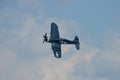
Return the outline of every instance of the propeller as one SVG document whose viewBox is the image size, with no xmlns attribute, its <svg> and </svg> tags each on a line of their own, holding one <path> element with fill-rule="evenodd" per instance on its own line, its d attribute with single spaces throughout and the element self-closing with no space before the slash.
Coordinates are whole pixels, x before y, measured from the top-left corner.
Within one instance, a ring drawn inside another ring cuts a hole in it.
<svg viewBox="0 0 120 80">
<path fill-rule="evenodd" d="M 46 32 L 43 36 L 44 40 L 43 38 L 43 45 L 46 40 L 47 42 L 48 36 L 47 38 L 47 34 Z"/>
</svg>

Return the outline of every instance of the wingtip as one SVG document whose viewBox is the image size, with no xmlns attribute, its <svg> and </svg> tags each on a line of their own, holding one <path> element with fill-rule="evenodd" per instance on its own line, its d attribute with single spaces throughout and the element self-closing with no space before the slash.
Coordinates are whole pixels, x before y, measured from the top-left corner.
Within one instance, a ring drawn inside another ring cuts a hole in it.
<svg viewBox="0 0 120 80">
<path fill-rule="evenodd" d="M 51 25 L 56 25 L 56 23 L 54 22 L 52 22 Z"/>
</svg>

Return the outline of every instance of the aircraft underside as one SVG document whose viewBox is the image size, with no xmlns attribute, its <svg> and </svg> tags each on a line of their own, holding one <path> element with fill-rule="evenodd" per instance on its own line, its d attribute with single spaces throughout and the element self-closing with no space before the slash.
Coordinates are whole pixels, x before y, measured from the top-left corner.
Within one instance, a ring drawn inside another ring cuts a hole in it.
<svg viewBox="0 0 120 80">
<path fill-rule="evenodd" d="M 61 58 L 61 45 L 57 43 L 51 43 L 54 55 L 56 58 Z"/>
</svg>

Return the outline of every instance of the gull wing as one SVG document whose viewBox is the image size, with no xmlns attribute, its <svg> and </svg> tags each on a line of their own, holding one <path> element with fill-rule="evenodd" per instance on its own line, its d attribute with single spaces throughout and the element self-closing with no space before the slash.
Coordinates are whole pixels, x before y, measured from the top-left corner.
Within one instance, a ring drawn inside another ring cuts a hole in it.
<svg viewBox="0 0 120 80">
<path fill-rule="evenodd" d="M 57 24 L 53 23 L 51 23 L 51 28 L 50 39 L 59 39 L 59 37 L 60 39 L 59 32 Z"/>
<path fill-rule="evenodd" d="M 53 23 L 51 23 L 51 28 L 50 37 L 50 41 L 52 41 L 51 46 L 52 44 L 52 49 L 55 57 L 57 58 L 61 58 L 61 44 L 55 42 L 55 40 L 58 40 L 59 42 L 60 37 L 58 28 L 57 24 Z"/>
<path fill-rule="evenodd" d="M 52 43 L 52 49 L 55 57 L 57 58 L 61 58 L 61 44 L 56 43 Z"/>
</svg>

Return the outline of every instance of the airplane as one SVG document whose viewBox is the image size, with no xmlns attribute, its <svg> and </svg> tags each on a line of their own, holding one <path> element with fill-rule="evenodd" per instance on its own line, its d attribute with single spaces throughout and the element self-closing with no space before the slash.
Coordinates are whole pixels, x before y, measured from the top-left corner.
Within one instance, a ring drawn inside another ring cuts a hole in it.
<svg viewBox="0 0 120 80">
<path fill-rule="evenodd" d="M 57 58 L 61 58 L 61 44 L 75 44 L 76 49 L 79 50 L 80 50 L 80 45 L 79 47 L 80 44 L 78 36 L 75 36 L 74 40 L 71 40 L 60 38 L 58 27 L 56 23 L 51 23 L 51 30 L 49 39 L 48 40 L 47 34 L 46 32 L 43 36 L 43 45 L 45 41 L 46 42 L 51 43 L 51 46 L 55 57 Z"/>
</svg>

